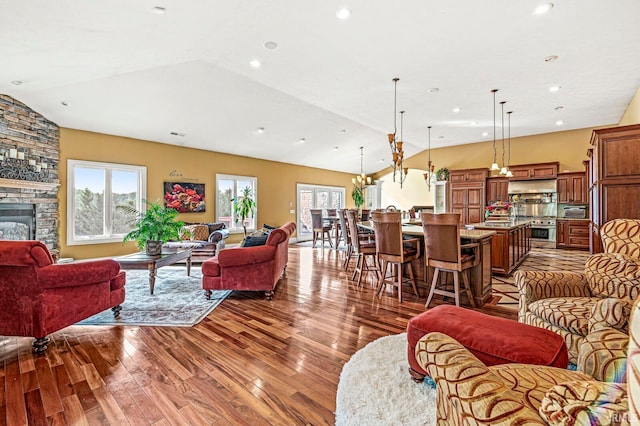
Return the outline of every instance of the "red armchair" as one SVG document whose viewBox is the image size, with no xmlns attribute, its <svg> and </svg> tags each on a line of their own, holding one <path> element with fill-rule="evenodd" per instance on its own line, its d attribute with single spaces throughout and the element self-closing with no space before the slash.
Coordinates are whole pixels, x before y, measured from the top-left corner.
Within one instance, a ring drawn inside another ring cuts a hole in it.
<svg viewBox="0 0 640 426">
<path fill-rule="evenodd" d="M 271 299 L 276 285 L 286 268 L 288 259 L 288 242 L 291 235 L 296 229 L 295 223 L 289 222 L 281 227 L 271 231 L 264 246 L 229 248 L 220 251 L 217 256 L 202 263 L 203 285 L 206 297 L 210 298 L 212 290 L 234 290 L 265 291 L 266 299 Z"/>
<path fill-rule="evenodd" d="M 61 264 L 54 264 L 50 252 L 44 244 L 38 241 L 22 241 L 0 240 L 0 335 L 35 337 L 33 344 L 35 352 L 40 353 L 46 351 L 49 340 L 47 335 L 107 309 L 112 308 L 114 316 L 118 316 L 125 297 L 125 272 L 120 270 L 119 263 L 110 259 L 83 261 Z"/>
</svg>

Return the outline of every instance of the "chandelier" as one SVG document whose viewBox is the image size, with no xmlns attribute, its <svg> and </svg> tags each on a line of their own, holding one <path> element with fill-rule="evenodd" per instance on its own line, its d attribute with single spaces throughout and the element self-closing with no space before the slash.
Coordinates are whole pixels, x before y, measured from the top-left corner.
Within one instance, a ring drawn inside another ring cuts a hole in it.
<svg viewBox="0 0 640 426">
<path fill-rule="evenodd" d="M 499 89 L 492 89 L 491 91 L 493 94 L 493 162 L 490 168 L 491 171 L 499 170 L 499 167 L 497 163 L 496 138 L 496 124 L 495 111 L 496 97 L 496 93 Z"/>
<path fill-rule="evenodd" d="M 394 134 L 388 134 L 389 143 L 392 154 L 393 180 L 394 182 L 399 181 L 401 189 L 403 183 L 406 179 L 408 172 L 408 168 L 403 167 L 404 152 L 403 149 L 403 115 L 405 111 L 400 111 L 401 119 L 401 126 L 400 139 L 397 138 L 397 83 L 400 78 L 393 78 L 394 86 Z"/>
<path fill-rule="evenodd" d="M 352 182 L 354 187 L 358 188 L 362 191 L 365 185 L 370 185 L 372 182 L 372 178 L 366 175 L 363 170 L 363 151 L 364 147 L 362 145 L 360 148 L 360 174 L 353 178 L 352 177 Z"/>
<path fill-rule="evenodd" d="M 423 174 L 426 183 L 428 187 L 428 191 L 430 191 L 432 183 L 435 182 L 435 176 L 434 174 L 435 166 L 431 160 L 431 127 L 433 126 L 428 126 L 428 157 L 427 172 Z"/>
<path fill-rule="evenodd" d="M 512 177 L 513 175 L 510 169 L 510 149 L 511 143 L 510 130 L 511 124 L 510 126 L 511 119 L 511 115 L 514 111 L 509 111 L 508 113 L 507 111 L 508 119 L 508 155 L 507 170 L 505 176 L 506 177 Z"/>
</svg>

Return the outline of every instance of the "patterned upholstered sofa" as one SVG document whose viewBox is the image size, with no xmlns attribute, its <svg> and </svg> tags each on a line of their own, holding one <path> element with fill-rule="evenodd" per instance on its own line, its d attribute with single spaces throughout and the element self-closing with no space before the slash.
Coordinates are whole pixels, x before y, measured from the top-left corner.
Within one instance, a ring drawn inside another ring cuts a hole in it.
<svg viewBox="0 0 640 426">
<path fill-rule="evenodd" d="M 593 254 L 586 263 L 584 273 L 539 271 L 517 271 L 513 276 L 520 292 L 518 321 L 551 330 L 564 338 L 569 351 L 569 360 L 581 368 L 595 368 L 594 364 L 593 349 L 599 346 L 603 352 L 615 351 L 623 359 L 626 348 L 620 348 L 618 334 L 598 330 L 614 328 L 626 335 L 630 305 L 640 294 L 640 220 L 624 219 L 617 219 L 607 223 L 602 227 L 601 232 L 605 253 Z M 612 370 L 606 373 L 610 379 L 618 373 Z"/>
<path fill-rule="evenodd" d="M 163 251 L 176 250 L 188 248 L 192 249 L 191 262 L 203 262 L 215 256 L 221 249 L 225 248 L 225 239 L 229 237 L 229 232 L 226 228 L 225 223 L 219 222 L 217 223 L 186 223 L 182 235 L 181 241 L 172 241 L 168 242 L 163 245 Z"/>
<path fill-rule="evenodd" d="M 487 367 L 458 342 L 443 333 L 428 333 L 416 345 L 416 360 L 437 383 L 437 424 L 441 426 L 460 425 L 600 425 L 640 425 L 640 297 L 632 307 L 632 317 L 629 332 L 627 383 L 618 383 L 597 381 L 585 373 L 551 367 L 520 364 L 505 364 Z"/>
</svg>

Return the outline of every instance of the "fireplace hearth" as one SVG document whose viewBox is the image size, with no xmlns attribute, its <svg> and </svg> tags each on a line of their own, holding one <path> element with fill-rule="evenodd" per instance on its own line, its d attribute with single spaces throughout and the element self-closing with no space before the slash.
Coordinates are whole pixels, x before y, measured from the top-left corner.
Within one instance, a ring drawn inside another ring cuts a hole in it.
<svg viewBox="0 0 640 426">
<path fill-rule="evenodd" d="M 0 203 L 0 239 L 11 240 L 34 240 L 36 233 L 36 210 L 34 204 L 24 203 Z"/>
</svg>

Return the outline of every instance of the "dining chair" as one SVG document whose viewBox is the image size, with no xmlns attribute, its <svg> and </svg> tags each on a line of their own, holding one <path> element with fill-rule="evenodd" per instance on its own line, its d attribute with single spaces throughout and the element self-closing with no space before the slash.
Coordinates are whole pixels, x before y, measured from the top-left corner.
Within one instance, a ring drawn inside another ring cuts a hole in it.
<svg viewBox="0 0 640 426">
<path fill-rule="evenodd" d="M 379 296 L 387 283 L 398 288 L 398 302 L 402 304 L 402 285 L 407 282 L 411 283 L 414 292 L 418 298 L 419 296 L 411 262 L 420 257 L 420 238 L 403 239 L 401 216 L 401 212 L 371 212 L 375 236 L 377 260 L 381 263 L 381 274 L 377 290 Z M 404 269 L 408 265 L 408 278 L 404 278 Z M 392 270 L 387 273 L 390 265 Z"/>
<path fill-rule="evenodd" d="M 312 247 L 315 248 L 316 243 L 319 235 L 321 239 L 322 246 L 324 249 L 325 234 L 331 248 L 333 245 L 330 234 L 331 226 L 323 223 L 322 217 L 323 217 L 321 209 L 309 209 L 312 217 L 313 243 Z"/>
<path fill-rule="evenodd" d="M 354 257 L 353 247 L 351 242 L 351 238 L 349 232 L 349 227 L 346 216 L 347 209 L 340 209 L 337 211 L 339 219 L 339 223 L 341 230 L 341 235 L 343 236 L 346 247 L 345 258 L 343 264 L 343 268 L 348 271 L 350 264 L 351 259 Z"/>
<path fill-rule="evenodd" d="M 368 221 L 370 220 L 370 216 L 371 210 L 369 209 L 362 209 L 361 212 L 361 220 L 364 221 Z"/>
<path fill-rule="evenodd" d="M 351 280 L 355 280 L 356 275 L 358 275 L 358 286 L 361 286 L 362 277 L 363 273 L 370 272 L 375 272 L 376 278 L 380 278 L 378 263 L 376 259 L 376 245 L 372 234 L 361 234 L 357 225 L 358 211 L 354 209 L 350 209 L 346 213 L 353 251 L 356 256 L 356 263 Z M 372 259 L 372 262 L 368 262 L 367 258 Z"/>
<path fill-rule="evenodd" d="M 475 308 L 475 303 L 469 282 L 468 271 L 479 263 L 479 257 L 477 251 L 479 247 L 479 243 L 461 244 L 460 237 L 460 213 L 443 213 L 439 214 L 427 213 L 420 213 L 424 233 L 425 243 L 425 277 L 428 277 L 429 266 L 435 268 L 428 297 L 424 307 L 428 308 L 434 294 L 454 297 L 456 306 L 460 306 L 459 287 L 459 276 L 462 275 L 463 283 L 470 305 Z M 441 272 L 449 272 L 453 274 L 453 292 L 448 290 L 449 283 L 445 288 L 439 288 L 439 282 Z"/>
</svg>

